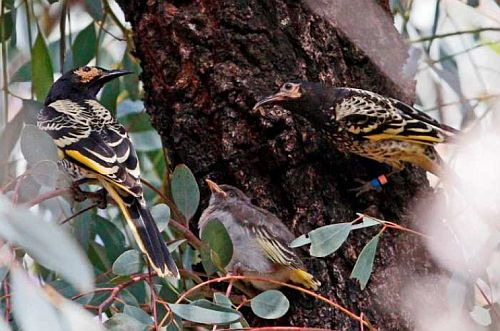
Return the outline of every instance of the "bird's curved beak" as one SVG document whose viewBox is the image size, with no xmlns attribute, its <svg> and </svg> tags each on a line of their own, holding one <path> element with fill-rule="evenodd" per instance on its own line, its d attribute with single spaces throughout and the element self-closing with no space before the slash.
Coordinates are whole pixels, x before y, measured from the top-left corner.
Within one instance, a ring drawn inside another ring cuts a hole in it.
<svg viewBox="0 0 500 331">
<path fill-rule="evenodd" d="M 288 95 L 286 93 L 280 92 L 278 92 L 274 94 L 264 98 L 259 101 L 254 105 L 253 110 L 255 110 L 260 107 L 266 104 L 278 102 L 283 101 L 286 99 L 287 99 Z"/>
<path fill-rule="evenodd" d="M 219 185 L 209 179 L 205 179 L 206 182 L 208 186 L 212 193 L 213 194 L 224 197 L 224 198 L 227 197 L 227 193 L 221 189 Z"/>
<path fill-rule="evenodd" d="M 125 70 L 109 70 L 103 74 L 96 80 L 100 83 L 98 84 L 103 84 L 119 77 L 125 75 L 132 74 L 133 72 Z"/>
</svg>

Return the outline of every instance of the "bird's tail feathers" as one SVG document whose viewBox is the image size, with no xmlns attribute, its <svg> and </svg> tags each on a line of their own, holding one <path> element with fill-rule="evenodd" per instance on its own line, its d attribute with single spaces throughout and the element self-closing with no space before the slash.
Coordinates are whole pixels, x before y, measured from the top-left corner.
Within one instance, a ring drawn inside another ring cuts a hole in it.
<svg viewBox="0 0 500 331">
<path fill-rule="evenodd" d="M 295 283 L 299 284 L 309 289 L 311 289 L 315 291 L 321 286 L 321 284 L 318 280 L 314 279 L 314 276 L 305 271 L 301 269 L 292 269 L 290 275 L 290 280 Z"/>
<path fill-rule="evenodd" d="M 130 195 L 125 196 L 121 196 L 112 184 L 107 181 L 101 181 L 101 183 L 118 205 L 125 218 L 140 249 L 146 256 L 152 268 L 160 277 L 171 276 L 178 278 L 179 274 L 178 268 L 173 260 L 152 216 L 143 199 L 139 197 L 134 197 Z"/>
</svg>

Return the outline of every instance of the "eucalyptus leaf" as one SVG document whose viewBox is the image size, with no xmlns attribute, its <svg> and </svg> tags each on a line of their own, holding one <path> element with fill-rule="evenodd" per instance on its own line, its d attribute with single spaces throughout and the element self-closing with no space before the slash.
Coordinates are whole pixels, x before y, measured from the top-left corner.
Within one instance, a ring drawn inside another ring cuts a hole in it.
<svg viewBox="0 0 500 331">
<path fill-rule="evenodd" d="M 33 45 L 31 57 L 32 61 L 32 82 L 34 90 L 36 96 L 38 101 L 43 101 L 46 97 L 50 88 L 53 83 L 53 68 L 48 48 L 44 39 L 41 33 L 38 33 L 34 45 Z"/>
<path fill-rule="evenodd" d="M 101 323 L 90 313 L 87 311 L 80 305 L 72 301 L 66 299 L 62 299 L 58 304 L 57 307 L 60 312 L 62 319 L 64 323 L 64 330 L 71 331 L 104 331 L 105 329 Z"/>
<path fill-rule="evenodd" d="M 101 0 L 84 0 L 85 6 L 87 10 L 87 12 L 91 15 L 93 19 L 97 21 L 101 21 L 103 20 L 104 12 Z"/>
<path fill-rule="evenodd" d="M 31 81 L 32 75 L 32 65 L 31 61 L 25 63 L 15 72 L 10 80 L 11 83 L 18 82 L 26 82 Z"/>
<path fill-rule="evenodd" d="M 198 185 L 194 176 L 189 168 L 186 165 L 182 164 L 175 167 L 171 180 L 171 191 L 173 199 L 180 212 L 185 216 L 186 220 L 190 220 L 195 214 L 199 204 L 200 196 Z"/>
<path fill-rule="evenodd" d="M 94 273 L 84 253 L 76 241 L 58 225 L 45 221 L 25 208 L 12 206 L 10 202 L 4 198 L 0 197 L 0 230 L 0 237 L 25 249 L 37 262 L 50 269 L 55 271 L 61 275 L 77 288 L 83 292 L 91 291 L 94 286 Z"/>
<path fill-rule="evenodd" d="M 187 241 L 186 239 L 178 239 L 180 240 L 175 240 L 175 241 L 169 244 L 168 245 L 168 251 L 171 253 L 175 251 L 180 245 Z"/>
<path fill-rule="evenodd" d="M 122 313 L 118 313 L 113 315 L 110 319 L 105 322 L 105 325 L 108 330 L 115 331 L 146 331 L 150 328 L 148 325 L 141 322 L 129 315 Z"/>
<path fill-rule="evenodd" d="M 231 260 L 233 253 L 233 245 L 230 237 L 224 225 L 219 221 L 219 220 L 213 219 L 207 222 L 203 229 L 201 233 L 201 239 L 204 245 L 210 249 L 210 251 L 214 253 L 218 260 L 214 261 L 214 255 L 212 254 L 210 255 L 211 259 L 215 266 L 223 269 Z M 202 260 L 203 258 L 203 252 L 202 250 Z"/>
<path fill-rule="evenodd" d="M 201 307 L 191 304 L 168 304 L 174 314 L 180 317 L 185 320 L 191 321 L 196 323 L 209 324 L 226 324 L 237 321 L 241 318 L 239 313 L 220 311 Z"/>
<path fill-rule="evenodd" d="M 141 309 L 137 307 L 125 304 L 123 312 L 144 324 L 152 324 L 153 321 L 151 316 L 149 315 Z"/>
<path fill-rule="evenodd" d="M 305 234 L 302 234 L 302 235 L 294 239 L 288 246 L 291 248 L 295 248 L 303 246 L 311 243 L 311 241 L 309 237 Z"/>
<path fill-rule="evenodd" d="M 358 216 L 363 216 L 362 222 L 352 225 L 351 230 L 355 230 L 370 227 L 375 226 L 382 225 L 381 221 L 378 220 L 374 218 L 357 213 Z"/>
<path fill-rule="evenodd" d="M 13 13 L 14 12 L 11 11 L 4 13 L 4 15 L 0 17 L 0 42 L 8 40 L 11 37 L 13 29 Z"/>
<path fill-rule="evenodd" d="M 55 188 L 59 177 L 61 174 L 59 170 L 56 162 L 48 160 L 44 160 L 39 162 L 34 165 L 30 172 L 35 181 L 39 184 L 51 188 Z"/>
<path fill-rule="evenodd" d="M 35 285 L 34 280 L 29 279 L 25 272 L 20 268 L 17 267 L 12 270 L 11 282 L 12 286 L 12 304 L 14 316 L 16 321 L 23 331 L 63 331 L 57 311 L 49 302 L 41 289 Z"/>
<path fill-rule="evenodd" d="M 136 132 L 131 132 L 130 135 L 135 147 L 137 151 L 146 152 L 150 152 L 158 150 L 162 148 L 161 138 L 155 130 L 151 129 L 151 130 Z"/>
<path fill-rule="evenodd" d="M 100 102 L 103 106 L 114 114 L 116 114 L 116 112 L 117 98 L 120 92 L 120 81 L 119 79 L 115 79 L 110 82 L 107 83 L 104 87 L 100 100 Z"/>
<path fill-rule="evenodd" d="M 288 310 L 290 305 L 289 301 L 283 293 L 277 290 L 268 290 L 258 295 L 251 300 L 251 308 L 254 313 L 259 317 L 266 319 L 276 319 L 281 317 L 285 315 Z"/>
<path fill-rule="evenodd" d="M 29 165 L 33 166 L 41 161 L 50 160 L 56 162 L 58 159 L 56 147 L 51 137 L 46 133 L 42 131 L 36 127 L 32 125 L 26 125 L 23 130 L 21 134 L 21 150 L 25 158 Z"/>
<path fill-rule="evenodd" d="M 351 223 L 342 223 L 340 224 L 334 224 L 325 226 L 315 229 L 309 233 L 309 237 L 311 241 L 310 254 L 316 257 L 323 257 L 333 253 L 344 243 L 350 233 L 351 227 Z"/>
<path fill-rule="evenodd" d="M 96 33 L 93 20 L 90 24 L 78 33 L 74 41 L 72 48 L 73 66 L 78 67 L 88 64 L 91 59 L 95 57 L 96 52 L 97 40 Z"/>
<path fill-rule="evenodd" d="M 170 219 L 170 208 L 165 204 L 160 203 L 152 207 L 150 211 L 160 231 L 161 232 L 162 232 L 168 227 L 168 223 Z"/>
<path fill-rule="evenodd" d="M 136 250 L 128 250 L 121 254 L 116 260 L 113 264 L 112 270 L 115 275 L 127 276 L 132 274 L 141 272 L 144 267 L 144 262 L 142 258 L 142 254 Z"/>
<path fill-rule="evenodd" d="M 358 257 L 358 258 L 350 276 L 352 278 L 357 279 L 360 283 L 361 289 L 365 288 L 370 278 L 373 268 L 373 264 L 376 252 L 376 249 L 380 238 L 380 234 L 375 235 L 365 246 Z"/>
</svg>

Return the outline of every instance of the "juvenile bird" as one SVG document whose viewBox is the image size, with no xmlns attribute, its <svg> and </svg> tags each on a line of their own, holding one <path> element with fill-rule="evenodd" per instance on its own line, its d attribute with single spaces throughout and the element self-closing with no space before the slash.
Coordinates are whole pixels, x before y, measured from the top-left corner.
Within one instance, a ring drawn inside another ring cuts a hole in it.
<svg viewBox="0 0 500 331">
<path fill-rule="evenodd" d="M 233 257 L 225 269 L 229 272 L 245 275 L 262 277 L 284 282 L 291 281 L 311 289 L 316 290 L 320 284 L 312 275 L 308 273 L 299 257 L 288 245 L 295 237 L 282 222 L 273 214 L 252 204 L 251 199 L 238 189 L 229 185 L 219 185 L 208 179 L 206 181 L 211 191 L 209 206 L 203 212 L 199 222 L 200 236 L 209 220 L 216 219 L 223 223 L 233 243 Z M 249 281 L 256 289 L 266 290 L 280 287 L 275 284 L 259 281 Z"/>
<path fill-rule="evenodd" d="M 140 249 L 147 257 L 149 263 L 159 276 L 178 276 L 178 270 L 144 200 L 137 154 L 126 130 L 95 97 L 105 83 L 130 72 L 119 70 L 108 70 L 98 67 L 85 66 L 66 72 L 52 86 L 37 119 L 37 126 L 51 136 L 57 147 L 60 158 L 60 165 L 79 183 L 90 182 L 100 184 L 116 202 L 124 217 Z"/>
<path fill-rule="evenodd" d="M 397 171 L 403 170 L 405 162 L 414 164 L 438 176 L 443 174 L 443 163 L 435 149 L 434 145 L 448 141 L 458 130 L 442 124 L 426 114 L 398 100 L 360 89 L 328 86 L 317 82 L 304 82 L 288 82 L 282 85 L 278 92 L 261 100 L 255 105 L 254 109 L 267 104 L 279 104 L 296 114 L 302 115 L 333 145 L 340 151 L 353 153 L 391 166 Z M 367 183 L 360 188 L 359 193 L 384 184 L 375 180 Z M 384 176 L 378 177 L 386 181 Z"/>
</svg>

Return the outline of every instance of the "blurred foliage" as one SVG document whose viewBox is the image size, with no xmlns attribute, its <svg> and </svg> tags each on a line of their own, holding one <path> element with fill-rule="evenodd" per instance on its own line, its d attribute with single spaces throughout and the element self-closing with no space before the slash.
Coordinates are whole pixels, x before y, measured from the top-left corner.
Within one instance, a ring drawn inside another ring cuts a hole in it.
<svg viewBox="0 0 500 331">
<path fill-rule="evenodd" d="M 166 165 L 161 140 L 152 127 L 141 100 L 143 91 L 139 80 L 140 66 L 134 55 L 130 29 L 116 3 L 109 0 L 60 1 L 28 0 L 3 0 L 1 4 L 0 27 L 2 82 L 0 122 L 0 238 L 0 277 L 2 281 L 0 307 L 8 321 L 0 320 L 0 330 L 49 331 L 60 330 L 148 330 L 155 327 L 162 330 L 180 330 L 191 324 L 223 325 L 233 328 L 249 327 L 239 309 L 246 303 L 258 317 L 269 319 L 279 318 L 288 312 L 289 301 L 281 292 L 273 290 L 262 293 L 247 302 L 215 291 L 200 292 L 206 296 L 188 303 L 181 302 L 182 295 L 216 272 L 222 273 L 232 254 L 232 244 L 222 224 L 212 220 L 200 241 L 188 230 L 199 207 L 200 193 L 196 180 L 187 166 L 179 165 L 172 170 Z M 168 188 L 164 191 L 146 190 L 145 194 L 156 222 L 183 273 L 182 280 L 149 278 L 148 270 L 116 207 L 98 210 L 89 202 L 74 205 L 69 195 L 69 180 L 56 166 L 57 157 L 53 143 L 47 135 L 36 128 L 36 116 L 52 83 L 65 71 L 88 63 L 108 68 L 123 68 L 136 73 L 106 85 L 99 99 L 128 129 L 139 154 L 143 178 L 154 187 Z M 417 76 L 419 102 L 423 108 L 459 127 L 477 124 L 476 119 L 494 117 L 490 110 L 497 105 L 500 92 L 493 89 L 489 70 L 500 61 L 500 37 L 491 30 L 481 30 L 495 25 L 492 21 L 472 19 L 476 15 L 483 16 L 486 1 L 499 14 L 498 6 L 485 0 L 482 6 L 456 1 L 461 26 L 450 27 L 450 15 L 458 13 L 434 0 L 435 14 L 432 22 L 426 25 L 414 18 L 412 8 L 421 2 L 392 0 L 391 4 L 401 33 L 412 43 L 414 50 L 405 69 L 408 74 Z M 372 273 L 378 240 L 388 228 L 408 231 L 392 223 L 360 215 L 354 222 L 324 226 L 297 238 L 291 247 L 310 245 L 310 254 L 316 258 L 334 254 L 354 231 L 369 227 L 380 229 L 359 254 L 351 275 L 365 288 Z M 473 305 L 471 315 L 478 324 L 494 327 L 490 314 L 491 302 Z M 487 58 L 488 65 L 478 66 L 485 58 L 477 59 L 475 68 L 465 61 L 478 54 Z M 104 326 L 92 316 L 101 314 Z M 462 30 L 473 32 L 455 33 Z"/>
</svg>

